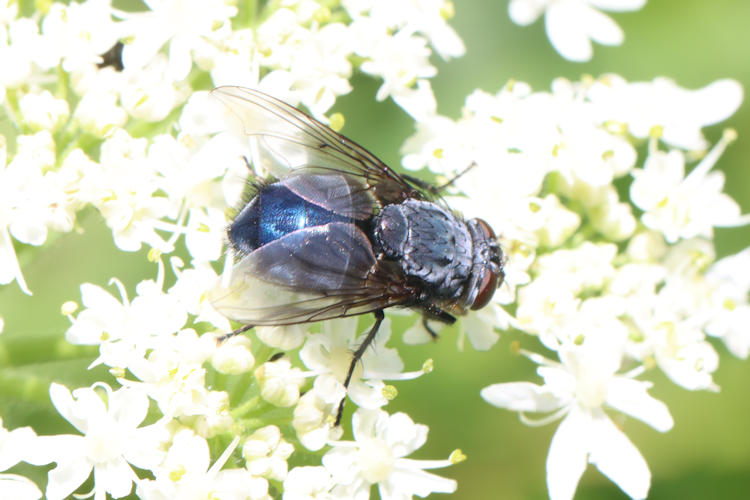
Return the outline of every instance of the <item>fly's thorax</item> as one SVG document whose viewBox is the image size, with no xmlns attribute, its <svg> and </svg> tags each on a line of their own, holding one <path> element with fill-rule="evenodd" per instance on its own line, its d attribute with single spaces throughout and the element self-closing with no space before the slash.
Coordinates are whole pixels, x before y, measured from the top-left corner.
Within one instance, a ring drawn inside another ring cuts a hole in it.
<svg viewBox="0 0 750 500">
<path fill-rule="evenodd" d="M 376 217 L 373 238 L 374 251 L 384 258 L 398 262 L 407 278 L 415 280 L 423 285 L 424 293 L 437 302 L 456 300 L 464 294 L 473 263 L 473 246 L 471 232 L 465 221 L 448 210 L 432 202 L 416 200 L 408 200 L 402 203 L 386 205 Z"/>
</svg>

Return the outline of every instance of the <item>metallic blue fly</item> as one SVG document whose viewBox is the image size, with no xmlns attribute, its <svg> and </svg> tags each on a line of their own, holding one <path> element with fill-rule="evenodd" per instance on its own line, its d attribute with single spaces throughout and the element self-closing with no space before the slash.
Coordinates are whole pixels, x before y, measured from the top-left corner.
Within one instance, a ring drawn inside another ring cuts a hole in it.
<svg viewBox="0 0 750 500">
<path fill-rule="evenodd" d="M 353 355 L 344 384 L 348 386 L 355 366 L 374 338 L 384 317 L 383 310 L 394 306 L 413 308 L 421 312 L 428 331 L 427 319 L 452 324 L 456 316 L 486 306 L 503 278 L 503 253 L 490 226 L 480 218 L 466 220 L 449 209 L 431 186 L 393 171 L 370 152 L 297 109 L 259 91 L 238 87 L 221 87 L 212 91 L 239 119 L 257 154 L 254 158 L 273 174 L 269 179 L 253 184 L 253 195 L 228 228 L 228 239 L 239 260 L 235 265 L 231 284 L 215 296 L 214 305 L 231 318 L 247 324 L 229 335 L 239 334 L 257 325 L 289 325 L 373 312 L 375 322 Z M 341 419 L 342 401 L 336 421 Z"/>
</svg>

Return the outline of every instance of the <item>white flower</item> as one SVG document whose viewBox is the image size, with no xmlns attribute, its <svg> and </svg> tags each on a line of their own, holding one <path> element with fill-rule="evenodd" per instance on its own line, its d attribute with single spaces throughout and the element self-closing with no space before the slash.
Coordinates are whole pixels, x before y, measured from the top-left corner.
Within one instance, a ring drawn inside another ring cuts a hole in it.
<svg viewBox="0 0 750 500">
<path fill-rule="evenodd" d="M 743 99 L 743 90 L 739 82 L 729 79 L 717 80 L 700 89 L 692 90 L 682 88 L 670 79 L 661 77 L 649 82 L 627 82 L 621 76 L 606 74 L 592 82 L 586 92 L 587 99 L 593 104 L 593 109 L 601 119 L 619 127 L 626 127 L 628 132 L 637 138 L 645 139 L 659 132 L 660 139 L 672 146 L 689 150 L 702 150 L 708 148 L 709 144 L 702 134 L 701 128 L 726 120 L 738 109 Z"/>
<path fill-rule="evenodd" d="M 20 135 L 16 138 L 17 146 L 17 152 L 10 164 L 17 162 L 26 165 L 32 165 L 36 168 L 48 169 L 56 165 L 56 145 L 55 140 L 49 130 L 42 130 L 32 135 Z"/>
<path fill-rule="evenodd" d="M 288 474 L 283 484 L 283 500 L 332 500 L 334 497 L 330 492 L 334 485 L 331 475 L 323 466 L 302 466 L 293 468 Z"/>
<path fill-rule="evenodd" d="M 195 263 L 194 268 L 182 269 L 183 265 L 181 259 L 172 256 L 171 260 L 174 273 L 177 277 L 177 282 L 169 289 L 168 294 L 177 300 L 187 312 L 195 316 L 194 322 L 209 322 L 222 331 L 230 331 L 229 320 L 223 315 L 217 312 L 206 297 L 206 290 L 214 286 L 219 276 L 208 263 Z"/>
<path fill-rule="evenodd" d="M 337 96 L 347 94 L 351 89 L 349 81 L 353 69 L 349 59 L 352 54 L 354 42 L 351 28 L 343 23 L 331 23 L 318 27 L 316 22 L 308 29 L 300 24 L 305 24 L 293 10 L 283 8 L 276 11 L 257 30 L 258 54 L 253 56 L 253 61 L 275 70 L 264 78 L 276 74 L 273 78 L 281 85 L 269 87 L 277 97 L 284 97 L 287 101 L 302 102 L 314 116 L 325 121 L 324 113 L 333 105 Z M 289 95 L 282 96 L 289 89 Z"/>
<path fill-rule="evenodd" d="M 632 207 L 629 203 L 620 201 L 617 191 L 611 184 L 600 188 L 589 190 L 584 200 L 592 225 L 605 237 L 612 241 L 621 241 L 633 235 L 637 226 L 637 222 L 632 212 Z"/>
<path fill-rule="evenodd" d="M 259 476 L 278 481 L 283 481 L 287 476 L 288 469 L 287 460 L 294 451 L 294 446 L 283 439 L 279 428 L 273 424 L 258 429 L 245 440 L 242 446 L 242 455 L 245 460 L 247 470 L 254 476 Z"/>
<path fill-rule="evenodd" d="M 159 466 L 153 468 L 155 479 L 139 481 L 136 492 L 138 497 L 147 500 L 170 500 L 174 499 L 199 500 L 210 498 L 219 498 L 223 500 L 270 500 L 267 481 L 262 478 L 254 477 L 244 469 L 222 469 L 236 447 L 239 440 L 235 439 L 211 466 L 209 448 L 205 439 L 197 435 L 191 429 L 183 428 L 175 433 L 165 459 Z"/>
<path fill-rule="evenodd" d="M 125 130 L 117 129 L 112 136 L 102 143 L 100 156 L 101 170 L 92 173 L 92 178 L 86 181 L 96 186 L 99 191 L 99 199 L 93 201 L 112 230 L 116 246 L 124 251 L 137 251 L 145 243 L 163 252 L 170 252 L 173 248 L 155 231 L 160 225 L 160 218 L 170 215 L 171 204 L 167 198 L 158 194 L 159 182 L 153 165 L 146 160 L 146 152 L 147 140 L 132 138 Z"/>
<path fill-rule="evenodd" d="M 228 374 L 237 374 L 246 372 L 252 369 L 255 363 L 255 359 L 252 353 L 250 339 L 242 335 L 236 335 L 221 343 L 214 352 L 211 358 L 211 364 L 219 373 Z"/>
<path fill-rule="evenodd" d="M 132 41 L 123 48 L 123 63 L 126 68 L 137 70 L 149 63 L 156 54 L 165 44 L 169 43 L 169 64 L 168 75 L 175 81 L 182 80 L 187 76 L 192 66 L 192 51 L 207 43 L 225 38 L 231 31 L 230 20 L 237 12 L 237 8 L 222 0 L 147 0 L 146 4 L 152 12 L 137 13 L 118 11 L 117 16 L 125 20 L 121 23 L 122 35 L 132 37 Z"/>
<path fill-rule="evenodd" d="M 634 358 L 644 361 L 652 356 L 655 362 L 673 382 L 689 390 L 719 390 L 712 378 L 712 374 L 718 367 L 719 357 L 712 345 L 705 340 L 705 336 L 701 328 L 701 317 L 683 317 L 684 313 L 680 314 L 680 308 L 687 297 L 691 298 L 690 289 L 685 287 L 685 283 L 672 284 L 668 282 L 657 295 L 650 297 L 651 301 L 636 301 L 628 312 L 638 330 L 640 336 L 633 345 L 628 346 Z"/>
<path fill-rule="evenodd" d="M 510 18 L 517 24 L 524 26 L 532 23 L 544 12 L 547 35 L 554 48 L 566 59 L 580 62 L 590 60 L 592 56 L 591 40 L 606 45 L 620 45 L 624 37 L 623 32 L 613 20 L 601 12 L 596 8 L 613 11 L 628 11 L 641 9 L 647 0 L 511 0 L 509 7 Z"/>
<path fill-rule="evenodd" d="M 215 208 L 208 207 L 202 210 L 197 208 L 190 208 L 186 228 L 185 243 L 192 257 L 199 261 L 215 261 L 221 257 L 226 235 L 226 217 L 222 210 Z"/>
<path fill-rule="evenodd" d="M 323 458 L 323 464 L 330 473 L 337 485 L 332 492 L 354 500 L 369 499 L 371 486 L 377 484 L 381 497 L 407 499 L 414 495 L 424 497 L 434 492 L 453 493 L 456 489 L 456 482 L 424 471 L 426 469 L 444 467 L 452 464 L 451 460 L 418 460 L 405 458 L 426 443 L 428 429 L 425 425 L 416 424 L 404 413 L 389 415 L 385 411 L 359 409 L 354 414 L 352 420 L 353 441 L 335 442 L 332 449 Z"/>
<path fill-rule="evenodd" d="M 254 373 L 259 385 L 262 398 L 276 406 L 283 407 L 290 407 L 296 404 L 300 396 L 300 387 L 305 383 L 305 374 L 298 368 L 292 367 L 291 362 L 288 358 L 283 357 L 275 361 L 263 363 Z"/>
<path fill-rule="evenodd" d="M 381 380 L 412 378 L 421 374 L 402 373 L 403 364 L 396 350 L 385 346 L 391 336 L 390 319 L 384 319 L 375 338 L 363 355 L 353 372 L 348 388 L 347 393 L 354 403 L 364 408 L 377 408 L 387 404 L 388 400 L 383 393 L 385 384 Z M 362 334 L 358 337 L 356 333 L 358 317 L 331 320 L 324 323 L 322 333 L 311 335 L 300 352 L 300 357 L 307 367 L 317 375 L 331 373 L 343 385 L 352 360 L 352 353 L 362 341 Z"/>
<path fill-rule="evenodd" d="M 74 119 L 81 128 L 95 136 L 100 137 L 105 137 L 113 130 L 124 126 L 128 118 L 128 114 L 123 108 L 118 105 L 118 96 L 113 92 L 101 88 L 94 91 L 90 92 L 84 94 L 76 107 L 74 114 Z"/>
<path fill-rule="evenodd" d="M 533 269 L 541 276 L 550 277 L 556 275 L 560 275 L 560 284 L 578 293 L 582 292 L 588 289 L 598 289 L 614 275 L 613 260 L 617 254 L 617 246 L 610 243 L 597 243 L 585 242 L 576 248 L 572 249 L 561 249 L 538 257 Z"/>
<path fill-rule="evenodd" d="M 162 414 L 169 417 L 189 417 L 193 428 L 198 432 L 207 437 L 227 430 L 233 422 L 229 413 L 229 397 L 225 391 L 210 391 L 206 385 L 206 370 L 202 364 L 211 357 L 216 348 L 215 335 L 205 334 L 200 337 L 193 330 L 187 329 L 173 335 L 153 340 L 151 350 L 145 356 L 135 357 L 127 367 L 140 382 L 122 378 L 118 379 L 125 386 L 138 387 L 145 392 L 157 403 Z"/>
<path fill-rule="evenodd" d="M 0 416 L 0 472 L 5 471 L 24 459 L 26 455 L 36 448 L 37 444 L 35 432 L 29 427 L 23 427 L 8 431 L 3 426 L 2 418 Z M 36 500 L 42 497 L 42 493 L 36 484 L 28 478 L 13 474 L 0 474 L 0 491 L 5 498 L 17 500 Z M 0 333 L 2 330 L 2 321 L 0 317 Z"/>
<path fill-rule="evenodd" d="M 291 83 L 295 95 L 316 117 L 320 117 L 331 108 L 338 96 L 348 94 L 351 90 L 350 80 L 352 69 L 349 59 L 351 55 L 352 41 L 351 29 L 342 23 L 333 23 L 324 26 L 318 30 L 310 33 L 304 41 L 299 50 L 295 51 L 294 58 L 289 67 Z"/>
<path fill-rule="evenodd" d="M 255 329 L 258 339 L 265 344 L 270 347 L 278 348 L 286 351 L 298 348 L 305 340 L 308 336 L 309 330 L 309 324 L 299 324 L 295 325 L 271 326 L 260 326 Z"/>
<path fill-rule="evenodd" d="M 31 449 L 35 447 L 36 432 L 30 427 L 22 427 L 9 431 L 4 428 L 2 417 L 0 417 L 0 471 L 4 471 L 12 467 L 24 459 L 27 452 Z"/>
<path fill-rule="evenodd" d="M 481 393 L 483 398 L 493 405 L 522 413 L 531 412 L 551 413 L 542 423 L 565 416 L 553 438 L 547 460 L 547 482 L 551 500 L 571 500 L 588 461 L 594 465 L 634 499 L 646 498 L 650 482 L 648 466 L 636 448 L 603 411 L 605 405 L 645 422 L 661 432 L 669 430 L 674 423 L 665 405 L 647 394 L 650 383 L 638 381 L 627 375 L 618 375 L 623 352 L 624 332 L 617 334 L 608 331 L 586 335 L 581 345 L 564 345 L 558 352 L 562 363 L 553 363 L 538 355 L 530 355 L 531 359 L 541 365 L 537 371 L 545 379 L 545 385 L 541 386 L 527 382 L 495 384 L 484 388 Z"/>
<path fill-rule="evenodd" d="M 530 199 L 531 211 L 535 213 L 538 220 L 539 226 L 535 233 L 538 238 L 538 243 L 543 246 L 552 247 L 560 246 L 564 242 L 580 227 L 581 221 L 580 215 L 566 208 L 554 194 L 549 194 L 544 199 Z M 531 229 L 527 224 L 526 228 Z"/>
<path fill-rule="evenodd" d="M 120 36 L 118 25 L 113 21 L 110 0 L 90 0 L 86 2 L 67 5 L 56 2 L 52 3 L 42 23 L 42 30 L 45 38 L 48 42 L 48 49 L 56 60 L 62 60 L 62 66 L 65 71 L 72 73 L 94 65 L 101 61 L 100 55 L 113 46 Z"/>
<path fill-rule="evenodd" d="M 136 69 L 129 68 L 121 73 L 123 81 L 119 91 L 119 97 L 121 105 L 133 118 L 156 122 L 162 120 L 186 98 L 190 89 L 184 86 L 181 90 L 168 76 L 168 61 L 165 55 L 157 54 L 145 67 Z"/>
<path fill-rule="evenodd" d="M 27 18 L 9 20 L 8 24 L 0 23 L 0 56 L 5 66 L 0 76 L 0 102 L 4 102 L 6 88 L 12 89 L 28 83 L 40 75 L 38 69 L 47 70 L 53 68 L 58 64 L 59 60 L 54 54 L 49 40 L 39 34 L 38 24 L 35 20 Z"/>
<path fill-rule="evenodd" d="M 518 327 L 528 333 L 541 335 L 543 342 L 549 334 L 556 335 L 560 331 L 569 332 L 568 326 L 577 313 L 581 301 L 565 284 L 563 275 L 556 275 L 551 277 L 541 276 L 518 290 L 518 308 L 516 312 L 516 319 Z M 554 339 L 550 344 L 554 347 L 555 343 Z"/>
<path fill-rule="evenodd" d="M 93 364 L 104 363 L 109 366 L 125 368 L 135 359 L 141 357 L 146 350 L 151 347 L 154 339 L 161 336 L 169 335 L 179 330 L 187 319 L 186 311 L 177 299 L 163 292 L 163 271 L 156 280 L 146 280 L 138 284 L 136 288 L 137 296 L 130 303 L 120 280 L 112 279 L 120 293 L 120 301 L 99 286 L 86 283 L 81 286 L 82 301 L 86 308 L 79 313 L 66 333 L 66 339 L 73 344 L 101 345 L 101 353 L 99 359 Z"/>
<path fill-rule="evenodd" d="M 292 424 L 302 445 L 313 451 L 319 450 L 331 440 L 339 438 L 343 432 L 341 426 L 335 426 L 336 411 L 346 394 L 343 384 L 330 375 L 321 375 L 315 378 L 313 388 L 300 397 L 294 411 Z"/>
<path fill-rule="evenodd" d="M 68 103 L 64 100 L 55 98 L 49 91 L 45 90 L 38 94 L 31 93 L 25 94 L 19 99 L 19 107 L 24 120 L 31 128 L 36 130 L 43 129 L 55 131 L 61 127 L 67 120 L 70 114 Z"/>
<path fill-rule="evenodd" d="M 34 482 L 27 478 L 19 475 L 11 474 L 0 474 L 0 490 L 6 498 L 11 498 L 15 500 L 37 500 L 42 497 L 42 492 Z"/>
<path fill-rule="evenodd" d="M 634 180 L 630 188 L 630 195 L 634 204 L 644 211 L 641 220 L 646 227 L 662 232 L 669 243 L 700 236 L 712 238 L 714 226 L 736 226 L 750 223 L 750 216 L 741 217 L 739 206 L 733 199 L 723 192 L 724 176 L 722 172 L 711 170 L 731 138 L 732 133 L 725 133 L 723 138 L 716 146 L 689 174 L 685 175 L 685 159 L 683 153 L 677 150 L 672 150 L 666 153 L 661 151 L 652 151 L 642 169 L 636 169 L 632 172 Z"/>
<path fill-rule="evenodd" d="M 130 493 L 135 475 L 130 464 L 143 469 L 154 469 L 161 461 L 164 455 L 159 445 L 168 438 L 161 423 L 139 428 L 148 410 L 148 399 L 144 392 L 126 387 L 113 392 L 106 384 L 98 383 L 90 388 L 74 389 L 72 397 L 69 390 L 61 385 L 53 383 L 50 387 L 50 395 L 53 403 L 62 416 L 84 435 L 39 436 L 37 445 L 28 461 L 37 465 L 56 461 L 57 467 L 49 471 L 46 498 L 50 500 L 62 500 L 72 494 L 94 471 L 94 488 L 92 492 L 96 500 L 104 500 L 107 493 L 117 499 Z M 104 389 L 107 397 L 106 403 L 97 392 L 96 388 Z"/>
<path fill-rule="evenodd" d="M 148 149 L 148 162 L 154 166 L 160 177 L 156 179 L 157 185 L 167 193 L 171 206 L 170 211 L 180 211 L 177 222 L 181 224 L 189 209 L 194 208 L 208 210 L 225 210 L 228 206 L 232 206 L 236 200 L 226 200 L 222 192 L 221 178 L 232 164 L 241 163 L 243 170 L 247 169 L 242 159 L 243 151 L 235 140 L 227 134 L 220 134 L 208 139 L 191 131 L 175 138 L 167 134 L 163 134 L 154 138 Z M 189 108 L 191 113 L 198 114 L 204 101 L 197 99 L 192 99 L 185 109 Z M 213 231 L 224 228 L 226 220 L 218 221 L 214 215 L 206 229 Z M 185 123 L 188 119 L 180 121 L 191 129 L 202 128 L 198 125 Z"/>
<path fill-rule="evenodd" d="M 364 16 L 385 28 L 391 30 L 404 27 L 409 30 L 418 32 L 426 36 L 439 55 L 444 59 L 463 56 L 465 49 L 464 44 L 453 29 L 445 22 L 454 15 L 454 6 L 452 1 L 440 0 L 346 0 L 342 2 L 349 14 L 355 20 Z"/>
<path fill-rule="evenodd" d="M 384 36 L 384 28 L 364 19 L 354 20 L 350 28 L 358 35 L 359 39 L 355 40 L 356 54 L 367 59 L 361 66 L 361 70 L 366 73 L 383 78 L 383 82 L 376 95 L 377 100 L 383 100 L 391 95 L 398 95 L 408 91 L 415 81 L 420 78 L 428 78 L 434 76 L 438 70 L 429 63 L 430 50 L 427 46 L 426 40 L 407 29 L 402 29 L 392 36 L 388 37 Z"/>
<path fill-rule="evenodd" d="M 200 68 L 210 72 L 212 82 L 214 86 L 231 85 L 239 84 L 249 87 L 258 80 L 258 57 L 256 53 L 255 31 L 249 28 L 233 30 L 227 37 L 214 43 L 197 47 L 194 51 L 193 59 Z"/>
<path fill-rule="evenodd" d="M 750 305 L 747 300 L 750 292 L 750 249 L 746 249 L 739 253 L 728 256 L 716 262 L 706 273 L 706 279 L 710 287 L 705 307 L 709 318 L 704 330 L 710 335 L 721 338 L 731 353 L 745 360 L 750 354 Z"/>
</svg>

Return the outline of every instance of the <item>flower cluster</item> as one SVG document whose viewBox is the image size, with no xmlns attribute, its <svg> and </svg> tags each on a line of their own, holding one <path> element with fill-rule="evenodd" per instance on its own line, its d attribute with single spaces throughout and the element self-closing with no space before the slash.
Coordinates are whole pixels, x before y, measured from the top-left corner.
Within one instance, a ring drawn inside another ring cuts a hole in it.
<svg viewBox="0 0 750 500">
<path fill-rule="evenodd" d="M 324 122 L 337 97 L 352 90 L 349 81 L 355 69 L 383 81 L 377 99 L 412 95 L 415 80 L 436 75 L 430 57 L 434 51 L 445 59 L 463 55 L 464 45 L 448 23 L 453 5 L 443 1 L 384 2 L 291 0 L 260 7 L 251 2 L 162 0 L 145 1 L 147 11 L 120 11 L 108 0 L 51 4 L 26 16 L 14 1 L 0 8 L 0 54 L 5 68 L 0 76 L 0 104 L 16 132 L 0 138 L 0 284 L 14 283 L 30 295 L 17 252 L 45 244 L 50 233 L 67 233 L 78 227 L 77 214 L 85 208 L 97 210 L 110 230 L 116 247 L 128 253 L 146 247 L 156 275 L 137 284 L 134 295 L 115 277 L 106 288 L 88 282 L 81 285 L 82 309 L 72 300 L 61 307 L 72 323 L 64 336 L 71 344 L 97 346 L 99 354 L 90 366 L 107 366 L 111 379 L 73 390 L 54 382 L 49 391 L 54 408 L 81 434 L 37 436 L 29 427 L 2 432 L 0 459 L 4 471 L 22 461 L 37 466 L 54 463 L 44 489 L 49 500 L 72 496 L 93 473 L 92 496 L 120 498 L 134 491 L 140 498 L 253 498 L 325 496 L 332 498 L 367 498 L 371 484 L 399 497 L 454 491 L 457 483 L 423 471 L 461 461 L 460 452 L 442 461 L 411 460 L 408 456 L 424 444 L 428 429 L 401 413 L 390 415 L 382 409 L 397 393 L 386 381 L 412 379 L 429 371 L 431 363 L 408 372 L 398 353 L 388 346 L 390 321 L 386 320 L 374 346 L 353 376 L 347 396 L 360 408 L 353 412 L 355 435 L 352 441 L 341 441 L 343 428 L 332 424 L 341 400 L 347 395 L 343 384 L 352 351 L 361 341 L 357 319 L 331 321 L 309 336 L 309 326 L 258 329 L 257 335 L 218 342 L 218 336 L 231 330 L 230 321 L 214 309 L 206 293 L 217 284 L 229 214 L 242 198 L 248 176 L 246 139 L 226 131 L 226 109 L 205 91 L 225 83 L 258 88 L 305 108 Z M 22 476 L 6 474 L 0 483 L 1 497 L 40 498 L 40 488 Z"/>
<path fill-rule="evenodd" d="M 257 327 L 252 335 L 217 341 L 234 326 L 211 304 L 210 293 L 221 281 L 226 227 L 232 210 L 241 203 L 254 153 L 246 137 L 228 129 L 227 110 L 205 91 L 226 83 L 257 88 L 306 110 L 325 123 L 336 98 L 351 91 L 350 79 L 357 70 L 379 80 L 378 101 L 390 97 L 415 120 L 416 133 L 403 144 L 403 167 L 446 179 L 464 171 L 449 187 L 448 203 L 470 217 L 480 215 L 501 233 L 506 279 L 490 306 L 461 320 L 459 330 L 476 350 L 489 350 L 498 340 L 498 330 L 515 329 L 537 339 L 558 361 L 524 349 L 545 383 L 519 382 L 492 384 L 481 392 L 488 403 L 520 413 L 527 424 L 563 419 L 551 444 L 547 465 L 550 497 L 571 499 L 587 463 L 592 463 L 633 498 L 646 497 L 651 477 L 646 461 L 606 412 L 623 412 L 664 433 L 674 425 L 667 407 L 647 393 L 651 383 L 637 379 L 654 366 L 686 390 L 714 390 L 718 356 L 707 336 L 719 339 L 738 358 L 750 355 L 749 250 L 717 260 L 712 243 L 713 228 L 747 224 L 750 220 L 723 190 L 724 177 L 712 169 L 735 134 L 729 130 L 711 147 L 701 129 L 728 117 L 739 107 L 743 90 L 728 79 L 691 92 L 666 79 L 632 83 L 612 74 L 580 81 L 555 80 L 549 92 L 536 92 L 523 82 L 510 82 L 494 95 L 478 90 L 467 97 L 459 120 L 440 115 L 428 78 L 436 75 L 432 52 L 446 59 L 463 55 L 463 42 L 448 24 L 454 5 L 446 0 L 287 0 L 265 4 L 219 0 L 146 0 L 146 12 L 117 10 L 106 0 L 50 4 L 24 18 L 15 2 L 0 6 L 0 104 L 15 133 L 0 137 L 0 284 L 13 283 L 31 295 L 16 254 L 47 242 L 49 234 L 74 231 L 81 209 L 97 210 L 111 232 L 115 246 L 126 253 L 146 247 L 156 272 L 130 292 L 114 277 L 107 286 L 81 284 L 82 309 L 73 301 L 61 307 L 71 322 L 66 341 L 99 349 L 91 365 L 107 367 L 110 378 L 72 391 L 56 382 L 48 390 L 55 409 L 78 433 L 40 436 L 28 427 L 0 431 L 0 472 L 22 463 L 50 467 L 44 494 L 51 500 L 76 495 L 120 498 L 133 492 L 141 498 L 301 499 L 305 498 L 366 499 L 376 484 L 382 499 L 455 492 L 456 482 L 426 471 L 460 462 L 466 457 L 457 449 L 442 461 L 408 458 L 426 442 L 428 429 L 403 413 L 384 411 L 398 391 L 389 381 L 414 379 L 432 370 L 432 361 L 408 369 L 390 342 L 391 322 L 388 317 L 345 388 L 351 353 L 364 339 L 359 318 L 338 319 L 311 326 Z M 592 24 L 574 37 L 573 59 L 590 55 L 589 39 L 616 44 L 622 33 L 589 5 L 639 8 L 644 2 L 512 2 L 510 13 L 517 22 L 531 22 L 547 7 L 548 32 L 561 53 L 560 30 L 570 16 L 582 13 Z M 22 475 L 1 474 L 0 497 L 37 499 L 42 489 Z M 356 408 L 340 427 L 333 424 L 343 397 Z M 429 339 L 420 322 L 403 334 L 407 343 Z M 93 474 L 93 489 L 80 491 Z"/>
<path fill-rule="evenodd" d="M 517 24 L 523 26 L 531 24 L 544 14 L 545 28 L 550 41 L 557 52 L 567 60 L 582 62 L 590 60 L 593 54 L 592 41 L 606 45 L 621 45 L 624 39 L 622 29 L 610 18 L 597 9 L 612 11 L 631 11 L 641 9 L 647 0 L 510 0 L 508 10 L 510 18 Z"/>
<path fill-rule="evenodd" d="M 724 80 L 690 92 L 665 79 L 630 84 L 614 74 L 578 82 L 556 79 L 550 92 L 533 92 L 525 83 L 512 82 L 493 95 L 478 90 L 466 98 L 463 116 L 457 121 L 437 114 L 426 84 L 423 89 L 428 97 L 410 111 L 420 118 L 416 134 L 404 144 L 404 166 L 415 169 L 424 167 L 443 175 L 469 165 L 476 165 L 454 181 L 460 192 L 472 194 L 449 199 L 466 214 L 482 214 L 493 226 L 502 228 L 501 241 L 508 256 L 505 289 L 496 295 L 495 308 L 483 313 L 495 325 L 505 324 L 538 338 L 545 348 L 557 352 L 559 363 L 527 351 L 545 385 L 524 382 L 495 384 L 484 389 L 481 396 L 493 405 L 520 412 L 528 423 L 543 423 L 565 416 L 550 447 L 547 470 L 551 499 L 571 499 L 588 460 L 634 498 L 645 498 L 651 477 L 644 459 L 603 410 L 609 408 L 632 416 L 663 432 L 673 427 L 667 407 L 645 393 L 651 384 L 634 378 L 655 365 L 677 384 L 689 390 L 717 390 L 712 375 L 718 365 L 718 355 L 706 336 L 720 338 L 732 353 L 746 359 L 750 350 L 750 335 L 743 323 L 748 311 L 750 250 L 717 261 L 712 242 L 713 228 L 748 224 L 750 216 L 742 215 L 738 204 L 723 192 L 723 173 L 711 170 L 736 133 L 729 129 L 709 151 L 700 129 L 732 114 L 741 103 L 742 91 L 735 81 Z M 487 330 L 466 329 L 474 347 L 487 343 Z M 702 158 L 687 174 L 685 166 L 699 151 Z M 550 414 L 536 422 L 524 415 L 530 411 Z M 645 143 L 647 156 L 639 160 L 636 145 Z"/>
</svg>

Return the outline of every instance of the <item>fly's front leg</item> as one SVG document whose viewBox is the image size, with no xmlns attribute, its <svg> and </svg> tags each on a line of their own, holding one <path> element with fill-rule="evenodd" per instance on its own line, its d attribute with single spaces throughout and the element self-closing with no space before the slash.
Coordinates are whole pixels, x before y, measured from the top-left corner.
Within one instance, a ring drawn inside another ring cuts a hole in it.
<svg viewBox="0 0 750 500">
<path fill-rule="evenodd" d="M 444 190 L 453 184 L 459 178 L 471 169 L 477 165 L 474 161 L 472 163 L 459 172 L 442 184 L 436 186 L 428 182 L 413 176 L 405 174 L 402 174 L 403 177 L 413 184 L 434 196 L 440 196 Z"/>
<path fill-rule="evenodd" d="M 424 327 L 432 337 L 436 341 L 439 335 L 428 325 L 428 320 L 435 320 L 450 325 L 454 324 L 457 320 L 454 316 L 435 306 L 429 304 L 424 306 L 423 307 L 422 323 Z"/>
</svg>

